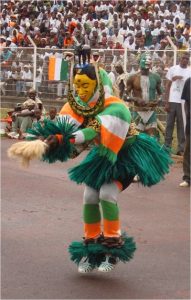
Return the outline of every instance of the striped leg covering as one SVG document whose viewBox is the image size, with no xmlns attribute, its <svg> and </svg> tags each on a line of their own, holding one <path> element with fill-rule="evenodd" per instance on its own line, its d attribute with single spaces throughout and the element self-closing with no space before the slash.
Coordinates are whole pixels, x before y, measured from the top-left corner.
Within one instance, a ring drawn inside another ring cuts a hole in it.
<svg viewBox="0 0 191 300">
<path fill-rule="evenodd" d="M 85 239 L 90 239 L 99 237 L 101 233 L 101 217 L 99 205 L 99 193 L 95 190 L 94 189 L 87 186 L 85 188 L 83 202 L 84 200 L 83 209 L 84 231 L 84 235 Z"/>
<path fill-rule="evenodd" d="M 114 182 L 109 184 L 105 184 L 101 187 L 100 194 L 100 201 L 103 214 L 103 231 L 104 237 L 119 237 L 121 234 L 119 216 L 119 210 L 118 206 L 117 201 L 118 196 L 121 190 L 121 187 L 118 182 Z"/>
<path fill-rule="evenodd" d="M 119 261 L 126 262 L 133 258 L 133 255 L 136 248 L 135 243 L 131 237 L 128 237 L 126 233 L 121 234 L 119 218 L 119 211 L 117 203 L 117 198 L 122 188 L 115 182 L 112 183 L 102 185 L 99 193 L 95 190 L 87 186 L 85 187 L 83 212 L 85 235 L 85 242 L 81 241 L 82 242 L 73 241 L 69 247 L 69 251 L 71 258 L 71 260 L 78 264 L 80 270 L 84 270 L 84 264 L 83 259 L 85 259 L 85 264 L 91 267 L 90 269 L 92 270 L 97 267 L 100 268 L 105 261 L 107 256 L 115 259 L 115 261 Z M 101 207 L 103 216 L 103 237 L 101 234 L 101 216 L 99 206 Z"/>
</svg>

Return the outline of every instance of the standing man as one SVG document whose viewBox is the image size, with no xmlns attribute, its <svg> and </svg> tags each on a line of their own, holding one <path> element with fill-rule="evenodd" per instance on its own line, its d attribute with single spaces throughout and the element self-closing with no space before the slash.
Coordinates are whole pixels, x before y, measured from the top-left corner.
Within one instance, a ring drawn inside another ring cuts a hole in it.
<svg viewBox="0 0 191 300">
<path fill-rule="evenodd" d="M 168 71 L 166 77 L 168 81 L 167 82 L 165 100 L 165 109 L 167 113 L 167 119 L 165 137 L 165 145 L 169 148 L 171 148 L 172 144 L 174 126 L 176 120 L 177 132 L 177 138 L 178 142 L 177 149 L 177 155 L 183 155 L 185 139 L 184 128 L 182 111 L 181 98 L 182 92 L 184 84 L 187 78 L 191 76 L 191 70 L 188 66 L 189 60 L 189 53 L 184 52 L 180 59 L 179 65 L 172 66 Z"/>
<path fill-rule="evenodd" d="M 129 75 L 126 71 L 125 73 L 122 65 L 122 62 L 120 61 L 115 64 L 115 70 L 117 74 L 116 79 L 116 85 L 119 90 L 119 97 L 122 99 L 124 99 L 125 95 L 125 88 L 127 80 L 129 76 Z"/>
<path fill-rule="evenodd" d="M 185 82 L 181 98 L 186 101 L 185 102 L 186 121 L 185 137 L 186 137 L 185 141 L 185 145 L 183 157 L 183 182 L 180 183 L 180 187 L 186 187 L 190 186 L 190 93 L 191 77 L 189 77 Z"/>
<path fill-rule="evenodd" d="M 161 82 L 160 76 L 156 73 L 150 72 L 151 64 L 151 58 L 146 52 L 141 56 L 140 63 L 140 72 L 137 73 L 130 76 L 126 83 L 126 89 L 128 97 L 126 101 L 130 101 L 135 102 L 131 109 L 134 122 L 136 123 L 136 127 L 139 131 L 144 132 L 152 136 L 157 136 L 157 118 L 155 110 L 158 104 L 157 98 L 157 94 L 161 95 L 162 91 Z"/>
</svg>

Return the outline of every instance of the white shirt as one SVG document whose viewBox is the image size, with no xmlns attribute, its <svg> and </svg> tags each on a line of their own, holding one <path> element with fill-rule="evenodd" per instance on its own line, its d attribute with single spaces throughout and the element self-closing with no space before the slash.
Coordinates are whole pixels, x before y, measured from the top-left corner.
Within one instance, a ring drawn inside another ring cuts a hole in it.
<svg viewBox="0 0 191 300">
<path fill-rule="evenodd" d="M 24 71 L 23 70 L 23 75 L 22 79 L 27 80 L 25 79 L 30 79 L 28 80 L 32 79 L 32 74 L 30 70 L 28 72 Z"/>
<path fill-rule="evenodd" d="M 110 79 L 112 83 L 113 84 L 114 84 L 116 80 L 115 75 L 112 71 L 110 72 L 109 72 L 108 76 Z"/>
<path fill-rule="evenodd" d="M 129 38 L 126 38 L 124 42 L 123 43 L 123 47 L 128 49 L 131 50 L 135 50 L 135 45 L 134 41 L 133 44 L 129 44 Z"/>
<path fill-rule="evenodd" d="M 184 84 L 187 78 L 191 77 L 191 68 L 189 67 L 185 68 L 181 68 L 180 65 L 176 65 L 170 68 L 169 69 L 166 75 L 166 78 L 172 82 L 170 89 L 169 100 L 169 102 L 180 103 L 181 103 L 181 97 Z M 180 80 L 178 80 L 172 81 L 172 78 L 175 76 L 180 76 L 184 77 Z"/>
</svg>

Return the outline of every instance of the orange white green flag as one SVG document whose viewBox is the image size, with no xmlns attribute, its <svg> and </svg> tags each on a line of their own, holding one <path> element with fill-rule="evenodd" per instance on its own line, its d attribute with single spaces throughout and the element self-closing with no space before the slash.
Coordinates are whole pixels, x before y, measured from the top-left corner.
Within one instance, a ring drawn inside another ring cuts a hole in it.
<svg viewBox="0 0 191 300">
<path fill-rule="evenodd" d="M 48 75 L 48 79 L 51 80 L 55 80 L 59 81 L 67 80 L 68 78 L 69 70 L 68 65 L 68 61 L 64 60 L 63 58 L 52 56 L 49 57 Z"/>
</svg>

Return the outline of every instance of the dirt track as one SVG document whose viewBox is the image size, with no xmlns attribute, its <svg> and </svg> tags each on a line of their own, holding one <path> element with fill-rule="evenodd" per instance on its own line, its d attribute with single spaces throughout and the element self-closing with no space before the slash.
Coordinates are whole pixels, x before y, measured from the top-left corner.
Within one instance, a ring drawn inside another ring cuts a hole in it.
<svg viewBox="0 0 191 300">
<path fill-rule="evenodd" d="M 120 195 L 119 203 L 121 211 L 122 228 L 127 230 L 130 236 L 134 236 L 137 246 L 134 259 L 127 264 L 119 264 L 114 271 L 108 274 L 93 273 L 89 275 L 78 275 L 76 266 L 70 261 L 67 248 L 71 241 L 81 239 L 82 234 L 82 220 L 81 215 L 83 187 L 69 181 L 67 174 L 67 168 L 76 162 L 72 161 L 64 164 L 58 163 L 51 165 L 33 160 L 30 169 L 21 169 L 17 163 L 7 159 L 6 150 L 14 141 L 3 139 L 1 145 L 2 150 L 1 159 L 2 217 L 2 250 L 1 257 L 2 261 L 1 270 L 2 292 L 1 299 L 190 299 L 189 259 L 190 255 L 189 208 L 189 188 L 182 188 L 178 186 L 182 176 L 182 169 L 181 164 L 176 164 L 172 169 L 166 180 L 151 188 L 145 188 L 138 184 L 133 184 Z"/>
</svg>

